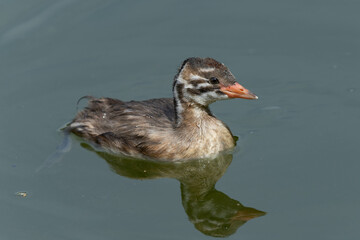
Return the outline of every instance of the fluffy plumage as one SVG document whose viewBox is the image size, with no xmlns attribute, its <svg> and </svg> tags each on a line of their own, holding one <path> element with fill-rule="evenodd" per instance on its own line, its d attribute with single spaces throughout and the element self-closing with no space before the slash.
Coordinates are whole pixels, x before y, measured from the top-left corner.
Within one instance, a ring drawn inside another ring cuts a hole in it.
<svg viewBox="0 0 360 240">
<path fill-rule="evenodd" d="M 256 96 L 245 89 L 238 90 L 242 86 L 237 83 L 229 70 L 222 64 L 211 58 L 191 58 L 184 61 L 175 77 L 173 87 L 174 99 L 165 98 L 125 102 L 110 98 L 89 98 L 88 106 L 77 114 L 73 121 L 68 125 L 68 130 L 90 142 L 94 143 L 105 149 L 115 152 L 137 157 L 147 157 L 157 159 L 172 160 L 211 157 L 222 151 L 233 148 L 235 144 L 232 134 L 227 126 L 211 114 L 208 105 L 217 100 L 230 98 L 228 91 L 232 92 L 235 85 L 241 97 L 255 99 Z"/>
</svg>

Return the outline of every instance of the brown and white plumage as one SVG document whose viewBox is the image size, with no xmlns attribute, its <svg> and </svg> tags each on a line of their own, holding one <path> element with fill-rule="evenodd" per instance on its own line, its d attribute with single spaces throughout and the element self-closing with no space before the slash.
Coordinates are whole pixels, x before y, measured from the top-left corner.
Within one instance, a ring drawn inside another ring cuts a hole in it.
<svg viewBox="0 0 360 240">
<path fill-rule="evenodd" d="M 236 82 L 234 77 L 225 65 L 210 58 L 190 58 L 184 61 L 175 77 L 173 85 L 174 98 L 151 99 L 144 101 L 134 101 L 126 102 L 109 98 L 89 98 L 89 104 L 84 110 L 80 111 L 67 128 L 71 132 L 110 151 L 137 157 L 148 157 L 156 159 L 175 160 L 211 157 L 222 151 L 233 148 L 235 144 L 232 134 L 227 126 L 211 114 L 208 105 L 214 101 L 238 97 L 238 98 L 257 99 L 256 96 Z"/>
</svg>

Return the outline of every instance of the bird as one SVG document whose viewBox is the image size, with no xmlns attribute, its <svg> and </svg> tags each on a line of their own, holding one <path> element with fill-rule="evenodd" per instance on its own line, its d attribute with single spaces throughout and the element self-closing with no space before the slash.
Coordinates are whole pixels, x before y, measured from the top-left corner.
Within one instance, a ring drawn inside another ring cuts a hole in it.
<svg viewBox="0 0 360 240">
<path fill-rule="evenodd" d="M 227 125 L 213 115 L 209 108 L 210 104 L 216 101 L 235 98 L 252 99 L 259 99 L 256 95 L 238 83 L 234 76 L 224 64 L 212 58 L 190 57 L 183 61 L 174 78 L 172 88 L 174 98 L 159 98 L 140 101 L 131 101 L 127 102 L 112 98 L 97 98 L 90 96 L 85 96 L 88 100 L 88 104 L 83 110 L 79 111 L 73 120 L 67 124 L 66 131 L 74 134 L 86 141 L 108 152 L 137 158 L 170 161 L 183 161 L 191 159 L 213 158 L 222 152 L 232 150 L 236 144 L 235 138 Z"/>
</svg>

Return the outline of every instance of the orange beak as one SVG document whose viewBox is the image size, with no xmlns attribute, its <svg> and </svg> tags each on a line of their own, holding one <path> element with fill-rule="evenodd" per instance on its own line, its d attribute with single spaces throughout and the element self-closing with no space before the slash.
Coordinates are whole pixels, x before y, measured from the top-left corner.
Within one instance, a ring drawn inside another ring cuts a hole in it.
<svg viewBox="0 0 360 240">
<path fill-rule="evenodd" d="M 228 95 L 229 98 L 235 98 L 254 99 L 258 99 L 258 97 L 250 91 L 238 83 L 236 82 L 235 84 L 228 86 L 221 86 L 220 90 L 227 95 Z"/>
</svg>

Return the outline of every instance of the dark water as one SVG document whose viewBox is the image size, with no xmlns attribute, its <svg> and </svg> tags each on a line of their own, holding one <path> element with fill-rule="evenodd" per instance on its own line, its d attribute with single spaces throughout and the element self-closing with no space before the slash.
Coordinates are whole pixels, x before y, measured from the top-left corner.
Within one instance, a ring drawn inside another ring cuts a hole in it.
<svg viewBox="0 0 360 240">
<path fill-rule="evenodd" d="M 358 239 L 360 235 L 360 193 L 359 188 L 360 120 L 360 0 L 199 1 L 79 1 L 74 0 L 52 1 L 48 0 L 8 1 L 0 1 L 0 231 L 0 239 L 207 239 L 212 238 L 204 234 L 222 236 L 231 234 L 230 239 Z M 74 139 L 72 148 L 60 162 L 39 172 L 35 172 L 61 141 L 62 135 L 56 131 L 75 115 L 77 98 L 86 95 L 117 97 L 125 100 L 170 97 L 172 79 L 181 61 L 190 56 L 210 56 L 225 63 L 241 83 L 261 97 L 258 101 L 235 100 L 215 103 L 212 107 L 213 112 L 226 123 L 239 138 L 239 151 L 211 162 L 195 162 L 179 165 L 163 164 L 117 158 L 94 152 Z M 221 228 L 211 232 L 218 223 Z"/>
</svg>

